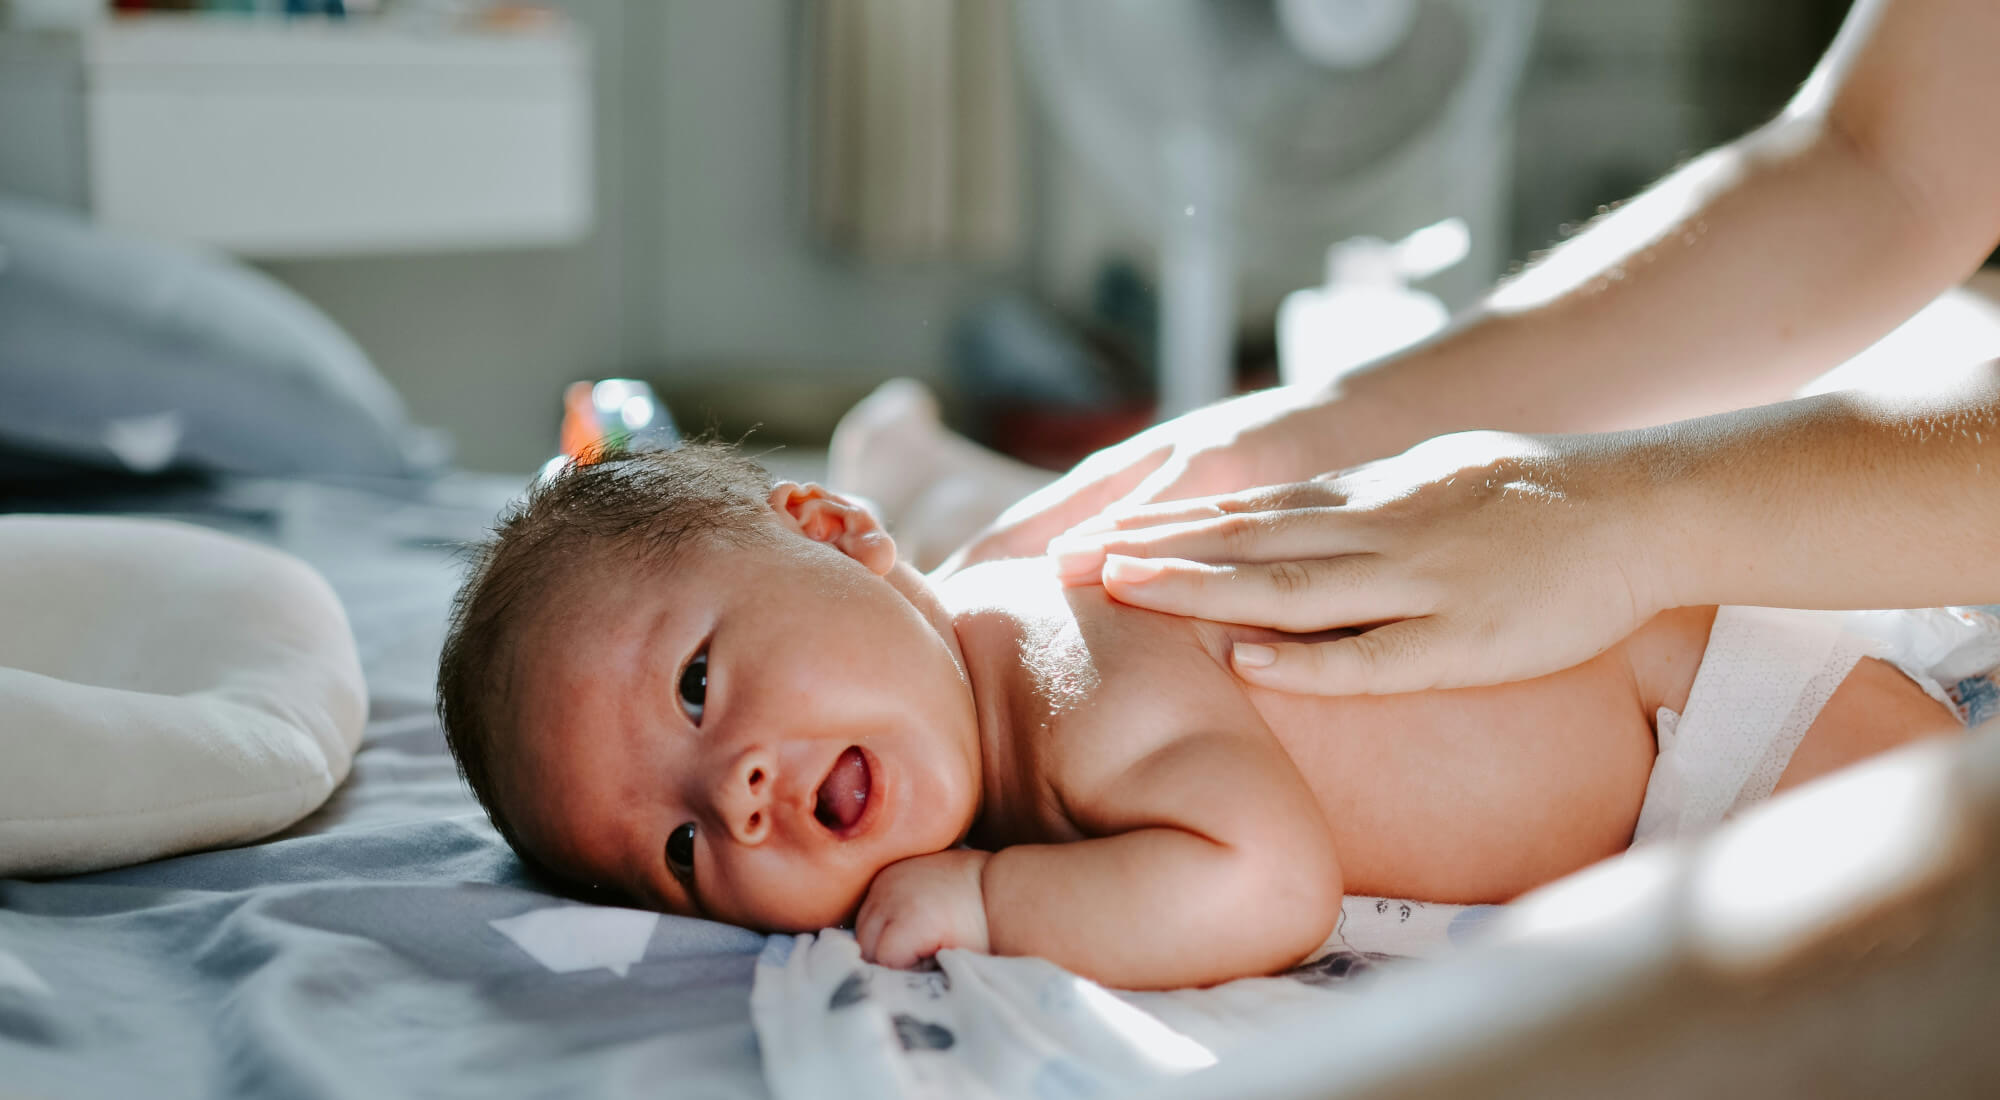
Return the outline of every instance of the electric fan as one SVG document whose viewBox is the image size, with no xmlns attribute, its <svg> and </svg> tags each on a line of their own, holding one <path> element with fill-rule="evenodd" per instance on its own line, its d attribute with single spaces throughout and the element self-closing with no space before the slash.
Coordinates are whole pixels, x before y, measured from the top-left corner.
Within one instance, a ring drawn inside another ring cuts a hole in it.
<svg viewBox="0 0 2000 1100">
<path fill-rule="evenodd" d="M 1155 231 L 1160 251 L 1160 414 L 1168 417 L 1228 395 L 1239 277 L 1277 272 L 1297 286 L 1321 266 L 1329 243 L 1362 232 L 1390 238 L 1455 215 L 1472 233 L 1468 259 L 1430 284 L 1448 302 L 1462 302 L 1493 279 L 1503 258 L 1510 102 L 1530 40 L 1536 0 L 1018 0 L 1017 20 L 1026 67 L 1060 139 Z"/>
</svg>

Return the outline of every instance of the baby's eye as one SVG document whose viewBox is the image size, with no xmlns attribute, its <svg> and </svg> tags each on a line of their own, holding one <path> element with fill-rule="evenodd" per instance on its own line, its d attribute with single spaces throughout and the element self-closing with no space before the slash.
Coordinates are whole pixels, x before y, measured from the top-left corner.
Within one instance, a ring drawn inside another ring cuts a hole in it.
<svg viewBox="0 0 2000 1100">
<path fill-rule="evenodd" d="M 682 824 L 672 831 L 666 844 L 665 854 L 670 871 L 684 884 L 691 883 L 694 872 L 694 845 L 696 826 L 692 822 Z"/>
<path fill-rule="evenodd" d="M 698 726 L 702 717 L 705 699 L 708 660 L 707 655 L 705 651 L 697 654 L 682 671 L 679 681 L 678 692 L 685 712 Z"/>
</svg>

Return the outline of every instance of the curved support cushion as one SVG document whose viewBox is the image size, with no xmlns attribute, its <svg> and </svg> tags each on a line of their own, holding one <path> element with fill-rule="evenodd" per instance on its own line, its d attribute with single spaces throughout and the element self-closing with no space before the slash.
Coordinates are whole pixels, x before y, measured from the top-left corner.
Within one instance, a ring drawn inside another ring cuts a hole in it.
<svg viewBox="0 0 2000 1100">
<path fill-rule="evenodd" d="M 197 849 L 249 842 L 283 828 L 320 806 L 347 773 L 366 718 L 367 697 L 355 644 L 344 613 L 329 585 L 307 565 L 273 549 L 205 529 L 154 519 L 17 516 L 0 518 L 0 876 L 43 876 L 103 869 Z"/>
</svg>

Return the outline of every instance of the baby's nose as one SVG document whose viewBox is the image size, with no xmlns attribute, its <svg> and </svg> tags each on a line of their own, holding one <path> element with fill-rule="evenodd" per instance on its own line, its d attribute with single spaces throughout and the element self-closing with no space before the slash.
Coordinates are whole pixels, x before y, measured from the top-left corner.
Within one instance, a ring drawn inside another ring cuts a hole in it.
<svg viewBox="0 0 2000 1100">
<path fill-rule="evenodd" d="M 760 748 L 751 748 L 740 754 L 724 768 L 716 796 L 715 809 L 723 824 L 738 842 L 748 845 L 760 844 L 769 836 L 772 827 L 770 810 L 771 794 L 775 779 L 771 755 Z"/>
</svg>

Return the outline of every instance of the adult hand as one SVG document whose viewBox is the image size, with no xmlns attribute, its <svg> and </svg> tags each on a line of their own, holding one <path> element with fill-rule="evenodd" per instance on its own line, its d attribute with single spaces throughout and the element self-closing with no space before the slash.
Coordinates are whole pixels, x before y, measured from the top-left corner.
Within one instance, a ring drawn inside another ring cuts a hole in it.
<svg viewBox="0 0 2000 1100">
<path fill-rule="evenodd" d="M 1041 555 L 1052 538 L 1110 509 L 1133 509 L 1148 503 L 1244 489 L 1257 485 L 1305 477 L 1336 464 L 1386 451 L 1328 451 L 1343 444 L 1342 433 L 1321 422 L 1328 399 L 1298 388 L 1276 388 L 1237 397 L 1169 420 L 1087 458 L 1058 480 L 1009 507 L 988 529 L 946 560 L 939 576 L 985 561 Z"/>
<path fill-rule="evenodd" d="M 1071 583 L 1098 582 L 1121 602 L 1170 613 L 1302 633 L 1365 625 L 1365 632 L 1334 640 L 1235 646 L 1233 667 L 1248 682 L 1288 691 L 1323 694 L 1384 693 L 1507 682 L 1552 672 L 1588 660 L 1663 609 L 1639 504 L 1646 492 L 1643 471 L 1620 455 L 1613 436 L 1532 437 L 1491 431 L 1439 436 L 1397 456 L 1315 480 L 1107 515 L 1049 546 L 1061 574 Z"/>
</svg>

